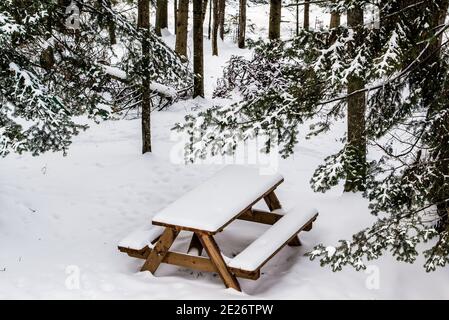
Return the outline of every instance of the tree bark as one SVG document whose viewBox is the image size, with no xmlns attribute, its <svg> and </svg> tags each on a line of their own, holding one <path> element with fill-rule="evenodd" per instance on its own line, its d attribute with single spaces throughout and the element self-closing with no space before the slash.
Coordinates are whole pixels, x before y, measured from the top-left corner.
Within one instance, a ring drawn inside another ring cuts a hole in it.
<svg viewBox="0 0 449 320">
<path fill-rule="evenodd" d="M 305 30 L 309 30 L 310 28 L 310 0 L 304 0 L 304 24 L 303 26 Z"/>
<path fill-rule="evenodd" d="M 219 5 L 220 0 L 210 0 L 213 1 L 213 17 L 212 38 L 212 55 L 214 56 L 218 56 L 218 34 L 220 22 Z"/>
<path fill-rule="evenodd" d="M 275 40 L 280 38 L 281 13 L 282 9 L 282 0 L 270 0 L 270 8 L 269 29 L 269 39 L 271 40 Z"/>
<path fill-rule="evenodd" d="M 151 112 L 150 89 L 150 72 L 149 68 L 150 60 L 150 44 L 148 40 L 150 31 L 150 13 L 149 0 L 138 0 L 138 27 L 142 32 L 142 45 L 143 67 L 144 68 L 142 78 L 141 92 L 142 122 L 142 153 L 144 154 L 152 151 L 151 136 Z"/>
<path fill-rule="evenodd" d="M 219 0 L 219 12 L 220 32 L 220 36 L 221 40 L 224 40 L 225 28 L 225 22 L 226 4 L 226 0 Z"/>
<path fill-rule="evenodd" d="M 174 31 L 175 35 L 177 31 L 177 26 L 178 10 L 178 1 L 176 0 L 174 0 L 173 12 L 174 14 Z"/>
<path fill-rule="evenodd" d="M 296 0 L 296 36 L 298 36 L 300 31 L 300 26 L 299 19 L 300 15 L 299 2 L 301 0 Z"/>
<path fill-rule="evenodd" d="M 176 36 L 176 41 L 175 50 L 182 58 L 185 62 L 187 59 L 187 42 L 188 26 L 189 4 L 189 0 L 179 0 L 179 4 L 177 21 Z"/>
<path fill-rule="evenodd" d="M 239 28 L 238 43 L 238 47 L 242 49 L 245 48 L 246 32 L 246 14 L 247 0 L 240 0 L 239 5 Z"/>
<path fill-rule="evenodd" d="M 341 16 L 339 12 L 334 11 L 332 12 L 331 12 L 330 29 L 334 29 L 340 27 L 341 21 Z"/>
<path fill-rule="evenodd" d="M 208 1 L 209 0 L 203 0 L 202 6 L 203 18 L 202 16 L 203 21 L 203 25 L 204 23 L 207 11 Z"/>
<path fill-rule="evenodd" d="M 365 190 L 366 176 L 366 142 L 365 125 L 366 97 L 364 92 L 350 96 L 348 99 L 347 121 L 348 139 L 347 145 L 348 155 L 345 165 L 346 169 L 346 175 L 345 192 L 356 192 Z M 355 40 L 351 50 L 355 57 L 357 49 L 363 42 L 363 32 L 364 14 L 363 10 L 358 4 L 353 9 L 349 10 L 347 16 L 349 28 L 353 29 Z M 348 95 L 356 91 L 363 89 L 365 86 L 364 80 L 359 76 L 351 75 L 348 80 Z"/>
<path fill-rule="evenodd" d="M 203 0 L 194 0 L 193 3 L 193 35 L 194 57 L 193 61 L 194 75 L 194 92 L 193 96 L 194 98 L 199 96 L 204 97 L 204 68 L 203 39 Z"/>
<path fill-rule="evenodd" d="M 168 27 L 168 6 L 167 1 L 169 0 L 157 0 L 156 18 L 155 29 L 156 35 L 161 36 L 161 30 Z"/>
<path fill-rule="evenodd" d="M 208 29 L 208 37 L 209 41 L 211 39 L 212 27 L 212 20 L 213 0 L 210 0 L 209 3 L 209 12 Z"/>
</svg>

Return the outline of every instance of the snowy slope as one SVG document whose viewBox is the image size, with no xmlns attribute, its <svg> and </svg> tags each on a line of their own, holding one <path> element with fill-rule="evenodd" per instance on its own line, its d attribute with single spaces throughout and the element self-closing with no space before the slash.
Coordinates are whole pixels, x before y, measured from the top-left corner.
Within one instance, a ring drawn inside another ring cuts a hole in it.
<svg viewBox="0 0 449 320">
<path fill-rule="evenodd" d="M 178 103 L 168 111 L 153 114 L 154 154 L 144 156 L 140 155 L 140 124 L 139 120 L 109 122 L 96 125 L 76 138 L 67 157 L 57 154 L 47 154 L 37 158 L 26 155 L 12 155 L 0 160 L 0 299 L 22 298 L 105 299 L 117 298 L 158 299 L 231 299 L 246 298 L 295 299 L 312 299 L 449 298 L 449 287 L 441 285 L 449 280 L 447 268 L 427 275 L 424 271 L 420 260 L 414 266 L 398 263 L 388 256 L 371 263 L 367 273 L 348 269 L 336 274 L 302 255 L 319 242 L 335 244 L 337 240 L 348 237 L 374 220 L 368 213 L 367 202 L 358 195 L 343 195 L 341 187 L 324 194 L 314 194 L 309 187 L 309 181 L 313 171 L 326 156 L 339 149 L 340 145 L 336 140 L 344 130 L 344 123 L 334 130 L 336 138 L 324 136 L 309 140 L 300 139 L 294 157 L 286 160 L 278 159 L 279 172 L 286 178 L 277 195 L 287 209 L 298 204 L 305 208 L 316 207 L 320 215 L 311 232 L 301 234 L 302 247 L 284 249 L 262 269 L 263 273 L 258 281 L 240 280 L 244 293 L 226 290 L 218 276 L 165 265 L 161 266 L 155 277 L 148 273 L 137 273 L 143 261 L 130 258 L 117 250 L 117 243 L 132 231 L 150 223 L 151 218 L 167 205 L 208 178 L 224 166 L 219 164 L 183 166 L 172 159 L 180 142 L 173 139 L 170 128 L 194 108 L 212 105 L 210 96 L 225 61 L 233 54 L 250 55 L 249 51 L 238 50 L 232 40 L 220 45 L 220 57 L 210 57 L 210 42 L 205 41 L 207 98 Z M 239 220 L 216 238 L 226 256 L 231 257 L 241 251 L 268 228 Z M 267 24 L 266 5 L 250 8 L 248 15 L 259 27 Z M 185 250 L 189 240 L 188 234 L 183 234 L 175 247 Z M 166 32 L 166 41 L 173 45 L 174 37 Z"/>
</svg>

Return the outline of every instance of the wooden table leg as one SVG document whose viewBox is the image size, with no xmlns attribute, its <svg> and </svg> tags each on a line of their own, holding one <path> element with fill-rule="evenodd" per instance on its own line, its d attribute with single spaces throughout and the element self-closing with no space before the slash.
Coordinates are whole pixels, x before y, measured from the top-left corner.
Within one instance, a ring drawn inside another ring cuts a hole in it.
<svg viewBox="0 0 449 320">
<path fill-rule="evenodd" d="M 166 255 L 171 246 L 179 233 L 177 230 L 167 227 L 149 255 L 141 269 L 141 271 L 149 271 L 154 274 L 157 269 Z"/>
<path fill-rule="evenodd" d="M 193 253 L 194 250 L 198 251 L 194 253 L 197 254 L 195 255 L 201 256 L 203 248 L 201 242 L 196 233 L 193 233 L 191 241 L 189 245 L 188 251 L 186 251 L 190 254 Z"/>
<path fill-rule="evenodd" d="M 281 209 L 282 207 L 279 200 L 276 195 L 274 191 L 273 191 L 264 197 L 264 201 L 265 201 L 270 211 L 275 211 L 273 210 Z M 301 246 L 301 243 L 298 236 L 294 236 L 288 244 L 290 246 Z"/>
<path fill-rule="evenodd" d="M 198 232 L 198 236 L 209 257 L 214 265 L 215 265 L 219 274 L 227 288 L 232 288 L 236 290 L 241 291 L 241 289 L 238 281 L 233 273 L 229 271 L 228 267 L 225 262 L 222 256 L 219 248 L 212 236 L 207 234 L 199 233 Z"/>
</svg>

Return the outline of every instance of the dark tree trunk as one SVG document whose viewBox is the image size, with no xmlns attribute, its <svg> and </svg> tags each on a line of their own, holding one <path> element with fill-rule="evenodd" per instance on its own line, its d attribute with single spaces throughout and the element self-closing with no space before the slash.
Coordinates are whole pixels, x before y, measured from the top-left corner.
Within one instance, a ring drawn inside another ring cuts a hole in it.
<svg viewBox="0 0 449 320">
<path fill-rule="evenodd" d="M 242 49 L 245 48 L 246 32 L 246 14 L 247 0 L 240 0 L 239 5 L 239 30 L 238 43 L 238 47 Z"/>
<path fill-rule="evenodd" d="M 214 56 L 218 56 L 218 34 L 220 22 L 219 7 L 219 1 L 221 0 L 211 0 L 213 3 L 213 17 L 212 38 L 212 55 Z"/>
<path fill-rule="evenodd" d="M 305 30 L 309 30 L 310 28 L 310 0 L 305 0 L 304 3 L 304 26 L 303 26 Z"/>
<path fill-rule="evenodd" d="M 177 22 L 176 35 L 176 41 L 175 50 L 185 61 L 187 58 L 187 42 L 188 26 L 189 4 L 189 0 L 179 0 L 179 5 Z"/>
<path fill-rule="evenodd" d="M 194 57 L 193 61 L 194 75 L 194 92 L 193 96 L 194 98 L 199 96 L 204 97 L 204 71 L 203 38 L 203 11 L 202 0 L 195 0 L 193 3 L 193 35 Z"/>
<path fill-rule="evenodd" d="M 282 8 L 282 0 L 270 0 L 270 8 L 269 29 L 269 39 L 272 40 L 279 39 L 280 37 L 281 14 Z"/>
<path fill-rule="evenodd" d="M 138 0 L 138 28 L 143 32 L 142 42 L 143 70 L 141 90 L 141 95 L 142 103 L 141 101 L 142 113 L 142 153 L 144 154 L 152 151 L 151 136 L 151 112 L 150 89 L 150 72 L 149 68 L 150 60 L 150 44 L 148 40 L 150 35 L 150 21 L 149 17 L 150 15 L 149 0 Z"/>
<path fill-rule="evenodd" d="M 348 138 L 347 147 L 349 154 L 348 158 L 345 164 L 346 170 L 346 175 L 345 192 L 356 192 L 365 190 L 366 170 L 366 145 L 365 122 L 366 98 L 364 92 L 355 94 L 352 93 L 365 88 L 364 80 L 360 77 L 355 75 L 350 75 L 348 82 L 348 94 L 351 95 L 348 99 L 347 121 L 348 129 Z M 348 27 L 353 29 L 355 40 L 354 46 L 350 49 L 355 57 L 357 51 L 357 47 L 363 43 L 363 32 L 364 14 L 363 10 L 360 6 L 356 5 L 353 9 L 349 10 L 347 15 L 348 19 Z"/>
<path fill-rule="evenodd" d="M 329 28 L 331 30 L 330 33 L 329 43 L 331 44 L 335 43 L 335 42 L 337 38 L 337 30 L 334 30 L 340 27 L 341 21 L 341 16 L 339 12 L 337 11 L 332 11 L 331 14 L 331 16 Z M 336 1 L 334 0 L 333 0 L 334 2 Z"/>
<path fill-rule="evenodd" d="M 212 27 L 212 22 L 213 6 L 213 0 L 210 0 L 209 3 L 209 12 L 208 29 L 208 37 L 209 41 L 211 39 Z"/>
<path fill-rule="evenodd" d="M 174 14 L 174 31 L 175 35 L 177 31 L 177 27 L 178 11 L 178 1 L 176 0 L 174 0 L 173 12 Z"/>
<path fill-rule="evenodd" d="M 331 14 L 330 25 L 330 29 L 334 29 L 340 27 L 341 21 L 341 16 L 339 12 L 337 11 L 332 11 Z"/>
<path fill-rule="evenodd" d="M 219 30 L 220 32 L 220 36 L 221 40 L 224 40 L 225 28 L 225 23 L 226 5 L 226 0 L 219 0 L 219 20 L 220 26 Z"/>
<path fill-rule="evenodd" d="M 111 45 L 115 45 L 117 43 L 116 38 L 116 27 L 115 22 L 113 18 L 113 15 L 108 11 L 112 9 L 111 0 L 99 0 L 104 2 L 104 6 L 106 9 L 106 23 L 108 30 L 110 42 Z"/>
<path fill-rule="evenodd" d="M 161 36 L 161 30 L 168 27 L 168 5 L 167 0 L 157 0 L 156 19 L 155 27 L 155 31 L 158 36 Z"/>
</svg>

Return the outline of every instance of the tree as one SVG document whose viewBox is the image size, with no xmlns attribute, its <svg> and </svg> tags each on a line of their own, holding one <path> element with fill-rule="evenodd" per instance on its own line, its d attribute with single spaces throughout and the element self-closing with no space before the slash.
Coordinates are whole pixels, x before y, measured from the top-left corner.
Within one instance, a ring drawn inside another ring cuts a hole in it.
<svg viewBox="0 0 449 320">
<path fill-rule="evenodd" d="M 174 31 L 176 35 L 177 32 L 177 27 L 178 11 L 178 0 L 174 0 L 173 5 L 174 22 Z"/>
<path fill-rule="evenodd" d="M 213 17 L 212 38 L 212 55 L 217 56 L 218 56 L 218 36 L 220 21 L 220 14 L 219 1 L 222 1 L 220 0 L 211 0 L 212 3 L 213 1 Z"/>
<path fill-rule="evenodd" d="M 167 0 L 157 0 L 156 14 L 155 31 L 158 36 L 161 36 L 161 30 L 167 28 L 168 26 L 168 5 Z"/>
<path fill-rule="evenodd" d="M 335 42 L 329 44 L 330 30 L 301 31 L 298 37 L 285 41 L 255 42 L 253 58 L 232 57 L 225 69 L 214 96 L 225 97 L 238 93 L 241 99 L 232 105 L 211 108 L 198 114 L 188 116 L 184 122 L 176 125 L 174 129 L 187 133 L 191 139 L 186 146 L 186 160 L 212 155 L 233 153 L 239 143 L 260 135 L 274 137 L 267 142 L 264 151 L 277 146 L 283 158 L 291 155 L 298 140 L 298 124 L 312 121 L 307 137 L 329 132 L 336 120 L 355 115 L 364 125 L 358 126 L 349 118 L 348 130 L 354 130 L 341 138 L 342 148 L 337 154 L 331 155 L 318 167 L 311 180 L 313 191 L 324 192 L 344 181 L 362 191 L 377 222 L 357 233 L 349 240 L 342 240 L 336 247 L 320 244 L 308 253 L 311 259 L 320 258 L 321 264 L 330 266 L 337 271 L 348 265 L 360 270 L 366 267 L 366 260 L 376 259 L 386 252 L 390 253 L 400 261 L 414 262 L 420 253 L 425 257 L 425 270 L 431 271 L 449 264 L 449 71 L 447 42 L 443 36 L 449 28 L 447 21 L 448 0 L 384 0 L 379 7 L 381 19 L 380 30 L 363 25 L 363 11 L 372 6 L 372 1 L 358 1 L 339 0 L 328 4 L 330 9 L 348 13 L 348 27 L 335 28 Z M 366 145 L 370 146 L 370 162 L 366 163 Z M 349 165 L 354 167 L 354 171 L 348 172 Z"/>
<path fill-rule="evenodd" d="M 187 44 L 188 26 L 189 4 L 189 0 L 179 0 L 179 5 L 177 21 L 176 36 L 176 41 L 175 50 L 185 61 L 187 58 Z"/>
<path fill-rule="evenodd" d="M 156 110 L 168 106 L 176 100 L 178 91 L 188 90 L 193 79 L 186 65 L 181 62 L 178 57 L 160 38 L 137 27 L 135 23 L 136 10 L 133 15 L 119 13 L 107 1 L 94 1 L 90 2 L 74 0 L 70 7 L 73 16 L 65 17 L 64 1 L 26 1 L 9 0 L 0 4 L 0 155 L 4 156 L 12 152 L 29 152 L 35 155 L 48 151 L 60 151 L 67 153 L 72 137 L 89 126 L 79 121 L 79 116 L 87 116 L 96 121 L 111 119 L 111 113 L 136 114 L 140 112 L 144 103 L 152 104 Z M 107 27 L 108 16 L 114 21 L 117 41 L 124 45 L 119 58 L 115 56 L 111 46 L 110 34 L 103 32 Z M 151 74 L 152 85 L 143 84 L 148 78 Z M 142 100 L 142 91 L 146 97 L 150 93 L 148 99 Z M 78 19 L 76 12 L 82 13 L 82 19 Z M 148 59 L 148 48 L 152 59 Z"/>
<path fill-rule="evenodd" d="M 330 24 L 329 28 L 332 29 L 338 28 L 340 26 L 341 16 L 340 11 L 339 13 L 338 9 L 333 8 L 331 11 L 331 15 Z"/>
<path fill-rule="evenodd" d="M 310 0 L 305 0 L 304 3 L 304 25 L 303 25 L 305 30 L 309 30 L 310 26 Z"/>
<path fill-rule="evenodd" d="M 242 49 L 245 48 L 245 44 L 246 24 L 246 13 L 247 1 L 245 0 L 240 0 L 239 3 L 239 26 L 238 43 L 238 47 Z"/>
<path fill-rule="evenodd" d="M 204 97 L 204 65 L 203 42 L 203 0 L 199 1 L 200 0 L 193 2 L 193 35 L 194 57 L 193 61 L 194 75 L 194 90 L 193 97 Z"/>
<path fill-rule="evenodd" d="M 220 37 L 222 41 L 224 40 L 225 30 L 225 25 L 226 7 L 226 0 L 219 0 L 219 18 L 220 30 L 219 28 L 220 33 Z"/>
<path fill-rule="evenodd" d="M 142 58 L 144 68 L 143 73 L 141 90 L 142 100 L 141 98 L 142 120 L 142 153 L 152 152 L 151 131 L 151 108 L 150 89 L 151 75 L 148 67 L 150 63 L 150 45 L 148 39 L 149 39 L 150 25 L 149 19 L 150 13 L 150 5 L 149 0 L 138 0 L 138 27 L 142 33 Z"/>
<path fill-rule="evenodd" d="M 347 157 L 345 165 L 346 175 L 345 192 L 351 192 L 364 191 L 366 182 L 366 145 L 365 122 L 366 101 L 364 92 L 365 84 L 363 79 L 363 75 L 352 72 L 348 77 L 348 84 L 347 131 L 348 138 L 347 149 Z M 354 4 L 352 8 L 348 10 L 348 27 L 353 30 L 355 40 L 349 48 L 354 60 L 360 59 L 358 51 L 363 44 L 364 30 L 363 26 L 364 22 L 364 16 L 363 7 Z"/>
<path fill-rule="evenodd" d="M 270 8 L 269 29 L 269 39 L 271 40 L 275 40 L 280 38 L 281 13 L 282 7 L 282 0 L 270 0 Z"/>
</svg>

